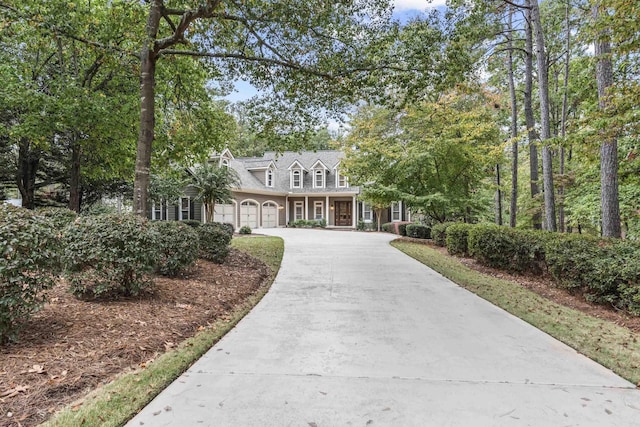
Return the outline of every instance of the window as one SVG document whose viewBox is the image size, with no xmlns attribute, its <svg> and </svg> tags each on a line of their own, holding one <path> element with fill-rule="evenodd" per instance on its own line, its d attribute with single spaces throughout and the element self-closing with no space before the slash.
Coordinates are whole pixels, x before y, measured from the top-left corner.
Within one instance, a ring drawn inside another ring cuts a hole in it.
<svg viewBox="0 0 640 427">
<path fill-rule="evenodd" d="M 294 203 L 294 216 L 295 220 L 300 220 L 304 219 L 304 213 L 303 202 L 301 201 L 297 201 L 295 202 Z"/>
<path fill-rule="evenodd" d="M 325 175 L 324 170 L 318 169 L 317 168 L 314 172 L 314 188 L 324 188 L 325 186 Z"/>
<path fill-rule="evenodd" d="M 229 165 L 229 160 L 225 158 L 224 157 L 221 161 L 221 165 L 225 167 L 228 167 Z"/>
<path fill-rule="evenodd" d="M 362 217 L 364 222 L 372 222 L 373 218 L 371 205 L 367 204 L 368 203 L 363 203 L 362 208 Z"/>
<path fill-rule="evenodd" d="M 393 202 L 391 206 L 391 220 L 394 221 L 401 221 L 401 202 Z"/>
<path fill-rule="evenodd" d="M 187 197 L 182 197 L 180 201 L 180 210 L 179 214 L 180 214 L 179 220 L 190 220 L 190 199 Z"/>
<path fill-rule="evenodd" d="M 163 219 L 163 205 L 162 200 L 160 203 L 154 202 L 153 201 L 152 210 L 152 220 L 158 220 L 167 219 L 166 214 L 165 214 Z"/>
<path fill-rule="evenodd" d="M 296 169 L 292 171 L 292 188 L 302 188 L 301 174 L 301 170 L 297 169 Z"/>
<path fill-rule="evenodd" d="M 267 187 L 273 187 L 273 179 L 274 173 L 272 168 L 268 168 L 266 172 L 266 176 L 265 181 Z"/>
<path fill-rule="evenodd" d="M 337 186 L 340 188 L 344 188 L 348 187 L 348 180 L 346 176 L 341 174 L 339 170 L 336 170 L 337 180 Z"/>
<path fill-rule="evenodd" d="M 324 218 L 324 214 L 323 203 L 322 201 L 315 201 L 314 204 L 314 219 L 317 220 L 321 220 Z"/>
</svg>

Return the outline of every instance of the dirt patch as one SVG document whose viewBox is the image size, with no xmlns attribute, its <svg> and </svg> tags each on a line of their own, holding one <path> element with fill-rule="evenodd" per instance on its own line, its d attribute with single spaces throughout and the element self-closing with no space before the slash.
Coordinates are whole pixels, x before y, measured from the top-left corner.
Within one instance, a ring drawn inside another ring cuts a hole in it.
<svg viewBox="0 0 640 427">
<path fill-rule="evenodd" d="M 220 265 L 201 260 L 181 277 L 171 279 L 159 276 L 155 278 L 157 289 L 151 294 L 108 302 L 80 301 L 68 293 L 66 284 L 61 281 L 49 293 L 47 306 L 35 315 L 20 335 L 20 342 L 0 347 L 0 426 L 32 426 L 43 422 L 55 412 L 100 385 L 108 382 L 121 373 L 138 368 L 217 319 L 223 318 L 265 284 L 270 274 L 269 268 L 257 259 L 234 249 L 224 263 Z"/>
<path fill-rule="evenodd" d="M 543 297 L 556 303 L 585 313 L 597 318 L 606 320 L 627 328 L 635 332 L 640 332 L 640 317 L 634 316 L 610 306 L 594 304 L 586 301 L 584 295 L 577 293 L 570 293 L 566 290 L 556 287 L 550 277 L 545 274 L 540 275 L 522 274 L 511 274 L 504 271 L 480 265 L 475 259 L 456 257 L 464 265 L 476 271 L 498 278 L 514 282 L 534 292 Z M 429 241 L 403 237 L 402 240 L 425 244 L 445 255 L 451 257 L 445 248 L 437 246 Z"/>
</svg>

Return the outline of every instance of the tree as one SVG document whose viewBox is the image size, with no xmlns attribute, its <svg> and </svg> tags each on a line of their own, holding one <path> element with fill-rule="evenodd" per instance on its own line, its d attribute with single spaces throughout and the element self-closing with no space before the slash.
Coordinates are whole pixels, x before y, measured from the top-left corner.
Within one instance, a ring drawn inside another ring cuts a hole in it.
<svg viewBox="0 0 640 427">
<path fill-rule="evenodd" d="M 240 183 L 239 178 L 234 170 L 224 166 L 220 167 L 212 163 L 206 163 L 192 169 L 193 184 L 191 184 L 197 191 L 196 200 L 202 202 L 205 208 L 206 222 L 214 222 L 215 203 L 230 203 L 232 199 L 232 188 L 239 187 Z"/>
</svg>

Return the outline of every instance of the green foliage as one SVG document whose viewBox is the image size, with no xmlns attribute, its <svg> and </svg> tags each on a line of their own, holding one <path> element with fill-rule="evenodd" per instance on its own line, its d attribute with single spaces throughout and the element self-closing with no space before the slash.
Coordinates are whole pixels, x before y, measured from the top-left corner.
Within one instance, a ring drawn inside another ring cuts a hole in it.
<svg viewBox="0 0 640 427">
<path fill-rule="evenodd" d="M 159 257 L 157 264 L 157 269 L 162 275 L 169 276 L 175 276 L 189 267 L 195 262 L 198 257 L 199 251 L 199 245 L 198 234 L 196 229 L 181 222 L 173 221 L 157 221 L 151 223 L 151 228 L 156 234 L 156 247 Z"/>
<path fill-rule="evenodd" d="M 293 228 L 326 228 L 326 219 L 313 220 L 309 220 L 299 219 L 301 220 L 296 220 L 289 223 L 289 226 Z"/>
<path fill-rule="evenodd" d="M 468 254 L 468 234 L 473 225 L 464 223 L 455 223 L 446 228 L 446 246 L 449 254 L 467 256 Z"/>
<path fill-rule="evenodd" d="M 431 232 L 432 238 L 434 242 L 437 246 L 444 247 L 446 246 L 446 231 L 449 226 L 456 223 L 452 222 L 445 222 L 436 224 L 431 228 Z"/>
<path fill-rule="evenodd" d="M 206 221 L 210 223 L 213 222 L 215 205 L 217 203 L 230 203 L 233 197 L 231 188 L 240 187 L 240 180 L 235 170 L 228 167 L 221 166 L 211 163 L 206 163 L 199 166 L 192 171 L 192 176 L 193 180 L 191 185 L 197 190 L 196 200 L 202 202 L 205 208 Z"/>
<path fill-rule="evenodd" d="M 424 239 L 431 239 L 431 228 L 428 226 L 420 224 L 406 224 L 406 236 L 413 238 Z"/>
<path fill-rule="evenodd" d="M 547 242 L 545 249 L 545 260 L 548 271 L 559 285 L 570 290 L 583 289 L 589 281 L 595 277 L 594 262 L 602 252 L 599 239 L 592 236 L 576 234 L 559 234 Z"/>
<path fill-rule="evenodd" d="M 252 231 L 250 227 L 245 225 L 246 226 L 242 226 L 239 231 L 239 234 L 248 235 L 248 234 L 252 234 Z"/>
<path fill-rule="evenodd" d="M 66 208 L 58 208 L 51 207 L 47 208 L 41 208 L 37 210 L 37 214 L 42 217 L 47 218 L 53 225 L 56 229 L 61 230 L 63 229 L 76 219 L 77 215 L 74 211 L 72 211 Z"/>
<path fill-rule="evenodd" d="M 390 222 L 388 223 L 386 223 L 382 224 L 382 231 L 391 233 L 395 233 L 395 230 L 394 223 Z"/>
<path fill-rule="evenodd" d="M 64 238 L 65 244 L 64 254 L 65 274 L 70 284 L 71 292 L 78 297 L 93 298 L 101 297 L 108 298 L 137 295 L 154 284 L 145 274 L 152 272 L 156 265 L 158 257 L 156 234 L 152 232 L 148 220 L 132 215 L 101 215 L 99 216 L 81 216 L 65 230 Z"/>
<path fill-rule="evenodd" d="M 375 224 L 372 222 L 367 222 L 361 219 L 360 219 L 357 224 L 357 230 L 362 231 L 375 231 Z"/>
<path fill-rule="evenodd" d="M 0 344 L 14 338 L 22 325 L 41 307 L 45 300 L 42 291 L 52 287 L 59 267 L 59 240 L 52 224 L 32 211 L 0 203 Z"/>
<path fill-rule="evenodd" d="M 470 255 L 484 265 L 513 272 L 528 272 L 538 274 L 543 271 L 544 263 L 544 236 L 548 233 L 502 227 L 492 225 L 476 225 L 468 230 L 468 250 Z"/>
<path fill-rule="evenodd" d="M 398 234 L 401 236 L 407 236 L 407 223 L 399 223 L 397 226 Z"/>
<path fill-rule="evenodd" d="M 202 224 L 202 222 L 195 220 L 182 220 L 181 223 L 193 228 L 197 228 L 201 226 Z"/>
<path fill-rule="evenodd" d="M 105 204 L 101 202 L 98 202 L 87 206 L 84 206 L 81 212 L 81 215 L 86 216 L 117 215 L 117 209 L 113 206 Z"/>
<path fill-rule="evenodd" d="M 200 253 L 200 257 L 204 259 L 218 263 L 223 263 L 230 251 L 230 243 L 232 238 L 229 234 L 227 230 L 222 228 L 218 223 L 206 223 L 197 228 L 199 239 Z"/>
<path fill-rule="evenodd" d="M 219 224 L 219 226 L 229 234 L 229 236 L 233 237 L 234 231 L 234 225 L 230 223 L 217 223 L 215 224 Z"/>
</svg>

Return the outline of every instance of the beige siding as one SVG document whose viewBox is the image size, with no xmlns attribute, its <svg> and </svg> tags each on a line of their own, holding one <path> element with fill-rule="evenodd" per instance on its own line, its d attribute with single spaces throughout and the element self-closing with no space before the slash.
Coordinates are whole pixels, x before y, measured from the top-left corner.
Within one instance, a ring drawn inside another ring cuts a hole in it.
<svg viewBox="0 0 640 427">
<path fill-rule="evenodd" d="M 262 205 L 266 202 L 270 201 L 278 205 L 278 226 L 284 226 L 286 218 L 285 215 L 285 196 L 266 195 L 247 193 L 233 192 L 233 196 L 237 203 L 237 210 L 236 215 L 238 215 L 241 203 L 246 200 L 251 200 L 257 202 L 259 206 L 258 213 L 258 222 L 260 227 L 262 227 Z"/>
</svg>

